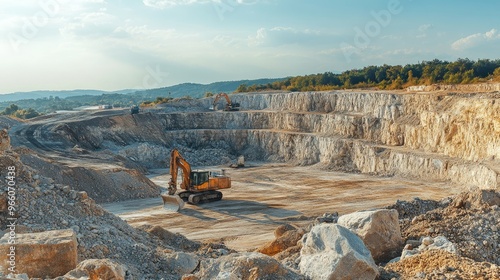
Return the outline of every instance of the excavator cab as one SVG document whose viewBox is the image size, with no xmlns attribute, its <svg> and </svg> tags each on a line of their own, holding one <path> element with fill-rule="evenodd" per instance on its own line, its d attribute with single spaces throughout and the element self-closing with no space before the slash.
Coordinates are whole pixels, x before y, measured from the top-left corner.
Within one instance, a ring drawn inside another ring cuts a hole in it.
<svg viewBox="0 0 500 280">
<path fill-rule="evenodd" d="M 209 181 L 209 175 L 210 175 L 208 171 L 192 171 L 190 175 L 191 183 L 194 186 L 201 185 Z"/>
</svg>

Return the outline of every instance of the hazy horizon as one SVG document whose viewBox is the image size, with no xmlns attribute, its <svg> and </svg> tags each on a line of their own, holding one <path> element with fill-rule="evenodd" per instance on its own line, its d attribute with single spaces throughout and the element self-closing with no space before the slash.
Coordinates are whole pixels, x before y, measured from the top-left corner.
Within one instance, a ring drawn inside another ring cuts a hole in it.
<svg viewBox="0 0 500 280">
<path fill-rule="evenodd" d="M 2 1 L 0 50 L 2 54 L 0 94 L 41 90 L 65 90 L 84 89 L 110 91 L 129 89 L 143 89 L 170 86 L 188 82 L 205 84 L 222 81 L 283 77 L 353 69 L 371 65 L 394 64 L 409 64 L 431 59 L 454 60 L 459 58 L 480 59 L 496 59 L 500 36 L 496 12 L 500 6 L 500 2 L 442 1 L 381 0 L 371 1 L 320 0 L 307 2 L 296 0 L 149 0 L 123 3 L 101 0 L 32 0 L 23 2 Z"/>
</svg>

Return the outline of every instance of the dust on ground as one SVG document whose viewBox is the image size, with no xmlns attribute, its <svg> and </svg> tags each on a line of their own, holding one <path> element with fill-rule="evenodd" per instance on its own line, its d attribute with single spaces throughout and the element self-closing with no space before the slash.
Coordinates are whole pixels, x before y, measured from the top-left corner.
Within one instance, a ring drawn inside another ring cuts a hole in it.
<svg viewBox="0 0 500 280">
<path fill-rule="evenodd" d="M 336 212 L 343 214 L 365 209 L 385 207 L 396 201 L 416 197 L 423 199 L 439 199 L 458 193 L 457 189 L 450 187 L 445 183 L 430 183 L 391 177 L 373 177 L 366 175 L 335 172 L 328 172 L 314 166 L 300 167 L 281 164 L 256 164 L 252 167 L 237 169 L 226 169 L 226 174 L 232 178 L 232 189 L 223 190 L 224 196 L 222 201 L 197 205 L 188 205 L 178 213 L 167 213 L 162 207 L 162 198 L 129 201 L 102 205 L 107 209 L 136 227 L 143 225 L 161 226 L 170 231 L 180 233 L 193 240 L 204 241 L 224 241 L 228 247 L 240 251 L 252 250 L 274 239 L 273 230 L 281 224 L 288 223 L 301 227 L 306 226 L 316 217 L 326 213 Z M 151 176 L 152 180 L 160 186 L 165 186 L 171 175 L 164 173 Z M 217 170 L 213 167 L 206 169 Z"/>
</svg>

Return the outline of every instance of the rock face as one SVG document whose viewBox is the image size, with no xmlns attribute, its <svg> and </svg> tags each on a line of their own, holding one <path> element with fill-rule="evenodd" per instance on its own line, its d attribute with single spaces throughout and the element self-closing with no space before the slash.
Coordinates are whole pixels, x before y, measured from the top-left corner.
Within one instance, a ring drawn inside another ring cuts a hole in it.
<svg viewBox="0 0 500 280">
<path fill-rule="evenodd" d="M 380 209 L 379 210 L 365 211 L 360 211 L 338 217 L 338 224 L 347 227 L 359 236 L 370 251 L 376 263 L 387 261 L 397 256 L 402 248 L 403 242 L 399 226 L 398 213 L 396 210 Z"/>
<path fill-rule="evenodd" d="M 418 92 L 441 91 L 455 91 L 478 92 L 491 92 L 500 91 L 500 83 L 482 83 L 480 84 L 475 84 L 453 85 L 431 85 L 427 86 L 423 85 L 417 86 L 411 86 L 406 89 L 409 92 Z"/>
<path fill-rule="evenodd" d="M 232 100 L 241 104 L 242 110 L 238 112 L 194 112 L 188 108 L 184 108 L 185 112 L 165 108 L 165 113 L 104 117 L 97 117 L 89 121 L 76 121 L 50 128 L 50 133 L 41 134 L 49 141 L 64 143 L 69 147 L 77 145 L 89 150 L 106 149 L 154 167 L 162 167 L 166 164 L 165 155 L 172 147 L 182 147 L 184 156 L 191 150 L 196 150 L 198 155 L 204 150 L 210 151 L 209 162 L 189 156 L 193 163 L 222 164 L 241 155 L 248 160 L 264 160 L 283 161 L 304 165 L 320 163 L 332 168 L 381 175 L 397 175 L 435 180 L 448 180 L 469 187 L 496 189 L 500 187 L 498 164 L 500 159 L 500 104 L 498 95 L 493 94 L 445 95 L 438 93 L 397 94 L 392 92 L 332 92 L 271 93 L 233 95 Z M 199 108 L 209 108 L 212 99 L 198 100 Z"/>
<path fill-rule="evenodd" d="M 313 227 L 309 233 L 304 236 L 302 241 L 303 245 L 301 251 L 300 272 L 312 279 L 375 279 L 378 274 L 378 269 L 371 256 L 370 251 L 366 248 L 361 239 L 348 229 L 337 224 L 321 224 Z"/>
<path fill-rule="evenodd" d="M 262 280 L 285 279 L 289 280 L 299 279 L 303 279 L 303 277 L 286 268 L 274 259 L 265 255 L 258 253 L 239 253 L 237 254 L 232 254 L 215 259 L 207 260 L 201 262 L 200 269 L 194 276 L 200 279 L 236 279 Z"/>
<path fill-rule="evenodd" d="M 17 234 L 15 237 L 16 241 L 15 248 L 15 266 L 16 272 L 22 272 L 33 278 L 57 277 L 65 274 L 76 267 L 77 263 L 77 239 L 74 230 L 55 230 L 38 233 Z M 10 266 L 8 253 L 10 253 L 12 244 L 8 243 L 9 239 L 7 234 L 0 239 L 0 262 L 4 270 L 5 275 L 9 273 L 8 269 Z"/>
</svg>

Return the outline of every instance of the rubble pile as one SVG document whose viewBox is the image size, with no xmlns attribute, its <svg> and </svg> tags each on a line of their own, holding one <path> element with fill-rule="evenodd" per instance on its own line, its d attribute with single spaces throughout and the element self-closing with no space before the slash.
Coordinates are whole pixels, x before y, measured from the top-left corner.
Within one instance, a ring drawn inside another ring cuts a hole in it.
<svg viewBox="0 0 500 280">
<path fill-rule="evenodd" d="M 450 202 L 450 198 L 446 198 L 441 201 L 425 200 L 416 197 L 411 201 L 401 201 L 399 200 L 394 204 L 387 207 L 389 209 L 394 209 L 398 211 L 399 219 L 407 220 L 411 220 L 416 216 L 426 213 L 437 208 L 443 208 L 447 206 Z"/>
<path fill-rule="evenodd" d="M 171 149 L 161 145 L 146 143 L 141 143 L 139 144 L 134 144 L 115 149 L 117 154 L 134 162 L 146 168 L 168 168 L 169 164 Z M 186 147 L 181 139 L 173 144 L 193 166 L 223 165 L 227 165 L 234 161 L 235 156 L 228 152 L 231 149 L 224 143 L 213 143 L 214 148 L 209 148 L 197 150 Z"/>
<path fill-rule="evenodd" d="M 120 201 L 139 198 L 156 197 L 160 194 L 160 189 L 141 172 L 136 169 L 126 168 L 119 166 L 103 167 L 102 165 L 98 166 L 72 166 L 67 164 L 63 164 L 36 154 L 31 150 L 27 148 L 16 148 L 15 150 L 18 154 L 23 165 L 29 166 L 36 171 L 39 177 L 45 177 L 50 178 L 45 185 L 54 183 L 71 186 L 71 189 L 78 191 L 84 191 L 98 203 Z M 37 181 L 35 183 L 39 185 L 42 189 L 44 185 Z"/>
<path fill-rule="evenodd" d="M 381 279 L 469 279 L 500 279 L 500 270 L 499 266 L 485 262 L 478 262 L 471 259 L 453 254 L 443 250 L 436 250 L 432 251 L 427 251 L 421 254 L 393 263 L 387 265 L 382 272 Z"/>
<path fill-rule="evenodd" d="M 330 233 L 327 238 L 321 238 L 321 233 L 326 225 L 338 224 L 346 227 L 362 239 L 367 250 L 372 250 L 371 258 L 378 256 L 379 279 L 500 279 L 500 234 L 498 224 L 500 217 L 500 193 L 493 190 L 473 190 L 441 201 L 423 200 L 416 198 L 412 201 L 398 201 L 393 205 L 388 206 L 389 212 L 383 209 L 357 212 L 340 216 L 336 213 L 326 213 L 312 221 L 310 226 L 299 231 L 305 231 L 304 237 L 295 244 L 280 247 L 271 245 L 283 245 L 280 239 L 286 232 L 299 230 L 289 225 L 283 225 L 277 228 L 275 233 L 276 239 L 260 249 L 259 251 L 273 249 L 272 257 L 294 271 L 302 274 L 306 273 L 312 279 L 323 279 L 338 272 L 330 270 L 332 266 L 316 250 L 313 255 L 305 257 L 309 249 L 304 249 L 308 237 L 313 238 L 321 250 L 325 250 L 329 238 L 333 238 Z M 307 269 L 308 258 L 313 258 L 314 269 Z M 393 220 L 396 209 L 401 215 L 395 225 Z M 394 256 L 394 252 L 400 255 L 391 260 L 379 256 Z M 338 254 L 334 261 L 342 261 L 342 254 Z M 335 231 L 346 232 L 341 227 Z M 333 246 L 328 255 L 332 256 Z M 344 249 L 344 253 L 349 251 Z"/>
<path fill-rule="evenodd" d="M 222 165 L 228 165 L 235 160 L 235 156 L 230 154 L 228 151 L 230 150 L 225 143 L 219 143 L 219 145 L 213 143 L 219 148 L 213 148 L 196 150 L 191 148 L 187 148 L 181 145 L 176 145 L 183 156 L 193 166 L 199 166 Z"/>
<path fill-rule="evenodd" d="M 150 233 L 130 226 L 118 217 L 107 212 L 83 191 L 75 191 L 68 185 L 54 184 L 52 179 L 41 176 L 35 170 L 23 165 L 19 160 L 19 155 L 14 152 L 8 152 L 0 155 L 0 168 L 5 169 L 9 166 L 16 166 L 16 195 L 18 204 L 16 233 L 45 232 L 51 230 L 69 230 L 75 233 L 78 245 L 77 249 L 78 261 L 109 259 L 118 264 L 124 272 L 125 279 L 178 279 L 184 274 L 191 273 L 198 265 L 200 258 L 196 252 L 197 247 L 189 247 L 180 248 L 172 242 L 165 242 L 158 233 L 158 229 Z M 1 214 L 1 230 L 7 232 L 7 215 L 4 210 Z"/>
<path fill-rule="evenodd" d="M 456 245 L 461 256 L 467 257 L 477 261 L 486 261 L 500 265 L 500 193 L 493 191 L 477 190 L 473 192 L 463 193 L 453 198 L 446 208 L 437 208 L 424 214 L 413 217 L 410 221 L 404 219 L 401 223 L 403 238 L 408 239 L 416 239 L 422 236 L 437 237 L 435 236 L 443 235 Z"/>
<path fill-rule="evenodd" d="M 198 279 L 207 279 L 215 275 L 239 275 L 256 279 L 304 279 L 300 275 L 270 257 L 255 253 L 238 253 L 228 248 L 222 243 L 202 243 L 191 241 L 179 234 L 172 233 L 160 227 L 150 227 L 134 228 L 116 216 L 109 213 L 100 206 L 84 191 L 77 191 L 66 185 L 57 184 L 51 179 L 39 175 L 36 170 L 22 164 L 19 155 L 13 151 L 0 153 L 0 168 L 5 169 L 9 166 L 15 166 L 16 170 L 17 197 L 19 206 L 16 233 L 29 236 L 33 233 L 45 233 L 50 230 L 72 232 L 76 236 L 78 264 L 71 271 L 54 279 L 60 280 L 83 279 L 179 279 L 184 275 Z M 0 228 L 4 233 L 8 233 L 5 207 L 0 214 Z M 25 274 L 8 276 L 12 279 L 31 279 Z M 49 255 L 45 261 L 59 263 L 60 259 L 51 260 Z M 6 276 L 8 271 L 0 272 L 0 277 Z"/>
<path fill-rule="evenodd" d="M 482 190 L 476 189 L 439 202 L 424 201 L 417 199 L 411 202 L 399 202 L 387 208 L 398 209 L 398 212 L 406 211 L 407 215 L 400 219 L 401 232 L 406 245 L 402 253 L 401 260 L 390 263 L 385 267 L 381 268 L 381 279 L 500 279 L 500 232 L 497 224 L 500 219 L 500 192 L 493 190 Z M 422 214 L 418 214 L 419 209 L 436 207 Z M 404 209 L 404 205 L 409 205 L 408 209 Z"/>
</svg>

